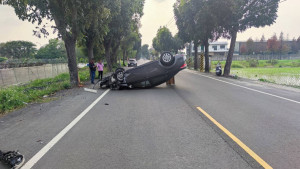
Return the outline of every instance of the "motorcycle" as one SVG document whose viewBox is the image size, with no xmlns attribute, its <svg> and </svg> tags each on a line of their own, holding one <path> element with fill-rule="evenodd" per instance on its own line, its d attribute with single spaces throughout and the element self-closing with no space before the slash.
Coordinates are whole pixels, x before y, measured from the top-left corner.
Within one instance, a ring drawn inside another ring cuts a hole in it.
<svg viewBox="0 0 300 169">
<path fill-rule="evenodd" d="M 220 64 L 219 63 L 216 67 L 216 74 L 217 76 L 221 76 L 222 74 L 222 69 Z"/>
</svg>

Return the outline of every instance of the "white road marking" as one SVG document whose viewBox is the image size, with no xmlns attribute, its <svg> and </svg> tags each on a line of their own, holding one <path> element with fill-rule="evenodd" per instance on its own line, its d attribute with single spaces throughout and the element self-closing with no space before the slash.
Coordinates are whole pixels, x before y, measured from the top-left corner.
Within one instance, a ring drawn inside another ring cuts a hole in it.
<svg viewBox="0 0 300 169">
<path fill-rule="evenodd" d="M 21 168 L 23 169 L 30 169 L 46 154 L 59 140 L 75 126 L 90 110 L 110 91 L 110 89 L 108 89 L 100 96 L 88 107 L 79 115 L 67 126 L 58 134 L 46 145 L 36 154 Z"/>
<path fill-rule="evenodd" d="M 221 80 L 211 77 L 207 76 L 197 73 L 190 71 L 186 71 L 191 73 L 193 74 L 201 76 L 212 79 L 218 81 L 232 85 L 243 88 L 249 90 L 257 92 L 263 94 L 267 95 L 281 99 L 292 102 L 299 104 L 300 104 L 300 102 L 298 101 L 297 101 L 283 97 L 272 94 L 265 92 L 250 88 L 236 84 L 229 82 Z"/>
</svg>

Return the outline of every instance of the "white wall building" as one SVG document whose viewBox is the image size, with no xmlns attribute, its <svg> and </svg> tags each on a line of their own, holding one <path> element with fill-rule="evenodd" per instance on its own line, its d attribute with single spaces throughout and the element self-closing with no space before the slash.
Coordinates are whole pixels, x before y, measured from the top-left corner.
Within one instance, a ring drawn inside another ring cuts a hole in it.
<svg viewBox="0 0 300 169">
<path fill-rule="evenodd" d="M 226 42 L 212 42 L 211 44 L 210 42 L 209 49 L 209 53 L 213 55 L 223 55 L 227 53 L 228 53 L 229 49 L 228 48 L 228 43 Z"/>
<path fill-rule="evenodd" d="M 229 51 L 228 47 L 228 43 L 226 42 L 210 42 L 209 45 L 209 55 L 213 56 L 216 55 L 226 55 L 228 52 Z M 187 55 L 188 54 L 189 46 L 191 47 L 190 50 L 191 50 L 191 54 L 192 54 L 196 51 L 194 51 L 194 45 L 192 41 L 191 45 L 187 45 L 186 48 L 187 53 L 186 51 Z M 198 48 L 198 52 L 199 54 L 203 52 L 205 52 L 204 46 L 199 46 Z"/>
</svg>

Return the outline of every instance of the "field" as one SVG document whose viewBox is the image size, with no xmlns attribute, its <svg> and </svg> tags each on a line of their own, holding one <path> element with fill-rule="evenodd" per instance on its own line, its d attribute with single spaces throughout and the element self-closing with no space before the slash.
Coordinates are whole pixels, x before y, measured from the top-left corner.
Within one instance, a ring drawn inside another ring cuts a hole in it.
<svg viewBox="0 0 300 169">
<path fill-rule="evenodd" d="M 299 86 L 300 88 L 300 67 L 296 68 L 235 68 L 231 69 L 231 74 L 233 75 L 237 75 L 238 77 L 242 77 L 250 79 L 257 80 L 279 84 L 291 86 Z"/>
<path fill-rule="evenodd" d="M 286 85 L 300 88 L 300 60 L 278 60 L 268 61 L 262 60 L 260 61 L 232 61 L 231 75 L 236 75 L 237 77 L 241 77 L 256 80 L 284 85 Z M 215 65 L 218 63 L 214 61 L 213 63 L 212 61 L 212 68 L 213 72 L 215 69 Z M 225 65 L 225 61 L 221 62 L 222 66 L 223 70 Z"/>
</svg>

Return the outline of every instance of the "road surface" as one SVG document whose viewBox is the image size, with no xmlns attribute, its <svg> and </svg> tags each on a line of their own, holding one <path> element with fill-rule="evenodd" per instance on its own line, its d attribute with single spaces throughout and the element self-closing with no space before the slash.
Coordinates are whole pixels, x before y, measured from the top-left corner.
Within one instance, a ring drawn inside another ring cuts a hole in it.
<svg viewBox="0 0 300 169">
<path fill-rule="evenodd" d="M 262 168 L 259 162 L 246 151 L 236 142 L 199 110 L 203 110 L 229 131 L 270 166 L 274 168 L 295 168 L 299 167 L 300 141 L 300 93 L 298 89 L 280 88 L 260 84 L 243 80 L 239 81 L 186 70 L 179 73 L 176 77 L 176 86 L 170 86 L 163 85 L 150 89 L 141 90 L 137 89 L 116 91 L 99 90 L 97 94 L 86 92 L 81 89 L 74 89 L 57 94 L 58 100 L 50 103 L 34 104 L 24 109 L 16 111 L 0 118 L 0 149 L 18 149 L 26 156 L 27 162 L 23 168 L 67 169 L 72 168 L 118 168 L 122 169 L 147 168 L 237 168 Z M 5 168 L 1 163 L 0 168 Z"/>
</svg>

